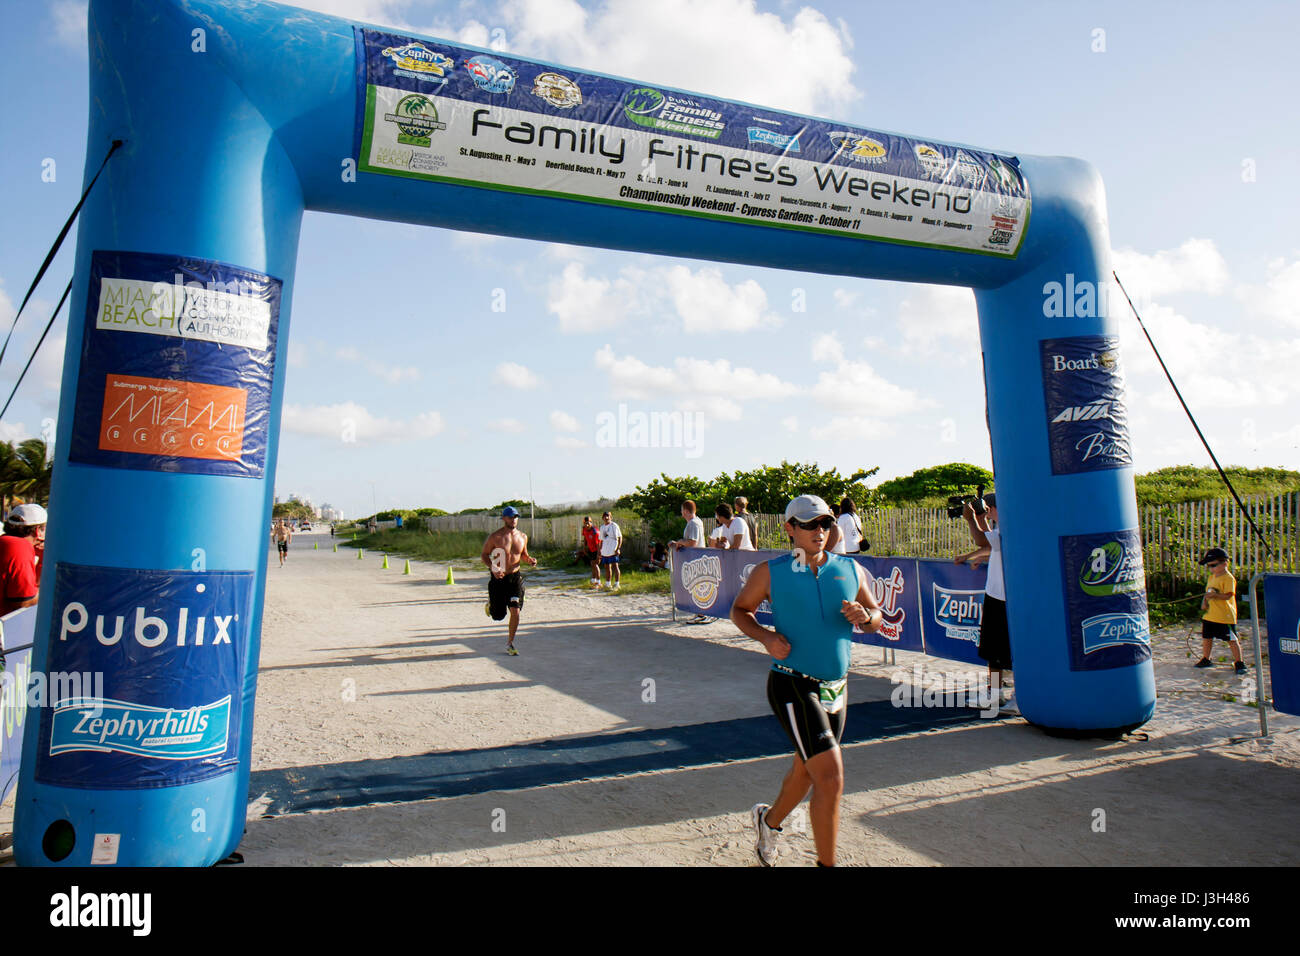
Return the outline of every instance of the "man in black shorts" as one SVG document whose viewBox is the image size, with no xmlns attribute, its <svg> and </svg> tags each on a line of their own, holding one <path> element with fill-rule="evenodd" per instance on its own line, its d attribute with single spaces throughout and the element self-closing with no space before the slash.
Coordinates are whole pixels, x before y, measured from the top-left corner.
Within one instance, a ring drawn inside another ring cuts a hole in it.
<svg viewBox="0 0 1300 956">
<path fill-rule="evenodd" d="M 488 600 L 485 610 L 492 619 L 499 621 L 509 614 L 507 654 L 513 656 L 518 654 L 514 642 L 525 591 L 519 567 L 521 561 L 528 561 L 534 568 L 538 562 L 527 553 L 527 535 L 516 529 L 519 513 L 513 506 L 506 506 L 502 512 L 503 526 L 487 538 L 480 557 L 491 573 L 488 584 Z"/>
</svg>

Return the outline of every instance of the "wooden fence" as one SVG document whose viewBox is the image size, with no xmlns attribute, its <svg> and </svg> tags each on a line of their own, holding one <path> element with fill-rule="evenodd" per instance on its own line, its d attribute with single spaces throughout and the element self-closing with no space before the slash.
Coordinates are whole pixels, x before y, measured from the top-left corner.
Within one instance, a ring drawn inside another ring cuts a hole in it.
<svg viewBox="0 0 1300 956">
<path fill-rule="evenodd" d="M 1206 571 L 1196 563 L 1208 547 L 1223 547 L 1230 556 L 1234 575 L 1242 585 L 1257 571 L 1295 572 L 1300 564 L 1300 492 L 1244 499 L 1245 513 L 1229 498 L 1141 508 L 1139 520 L 1148 590 L 1153 596 L 1173 596 L 1206 579 Z M 881 555 L 950 558 L 974 548 L 965 521 L 948 517 L 944 508 L 883 508 L 859 516 L 870 552 Z M 552 518 L 537 518 L 535 530 L 526 515 L 519 523 L 538 547 L 577 547 L 583 516 L 567 515 Z M 429 530 L 475 531 L 486 535 L 502 525 L 496 514 L 425 518 Z M 648 549 L 650 535 L 642 520 L 620 510 L 613 515 L 623 530 L 626 553 L 640 558 Z M 788 544 L 781 515 L 754 514 L 759 548 L 783 549 Z M 1249 513 L 1273 550 L 1272 557 L 1244 519 Z M 704 515 L 707 532 L 712 530 L 712 515 Z"/>
</svg>

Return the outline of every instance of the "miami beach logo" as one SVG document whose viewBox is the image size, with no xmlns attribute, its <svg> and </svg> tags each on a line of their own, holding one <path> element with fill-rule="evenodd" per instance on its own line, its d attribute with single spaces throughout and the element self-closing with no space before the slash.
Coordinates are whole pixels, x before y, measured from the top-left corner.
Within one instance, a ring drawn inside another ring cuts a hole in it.
<svg viewBox="0 0 1300 956">
<path fill-rule="evenodd" d="M 432 100 L 420 93 L 404 96 L 397 104 L 393 113 L 386 113 L 383 119 L 397 125 L 399 130 L 398 144 L 427 147 L 431 145 L 431 133 L 448 128 L 446 124 L 439 121 L 437 110 Z"/>
<path fill-rule="evenodd" d="M 707 555 L 682 564 L 682 583 L 696 605 L 703 609 L 711 607 L 716 600 L 722 580 L 721 561 L 718 556 Z"/>
<path fill-rule="evenodd" d="M 1142 590 L 1144 586 L 1144 572 L 1140 550 L 1127 548 L 1121 541 L 1112 540 L 1100 547 L 1094 548 L 1079 573 L 1079 584 L 1084 593 L 1095 596 L 1109 596 Z"/>
</svg>

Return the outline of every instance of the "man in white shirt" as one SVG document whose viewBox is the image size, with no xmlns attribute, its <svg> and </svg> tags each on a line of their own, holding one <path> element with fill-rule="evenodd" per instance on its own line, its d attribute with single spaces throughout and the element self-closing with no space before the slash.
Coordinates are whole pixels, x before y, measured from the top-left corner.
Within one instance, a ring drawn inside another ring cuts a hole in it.
<svg viewBox="0 0 1300 956">
<path fill-rule="evenodd" d="M 755 550 L 748 525 L 741 516 L 733 516 L 730 508 L 723 503 L 718 509 L 717 516 L 723 523 L 728 548 L 735 550 Z"/>
<path fill-rule="evenodd" d="M 1006 607 L 1006 596 L 1002 564 L 1002 544 L 999 531 L 995 526 L 997 522 L 997 499 L 994 493 L 983 495 L 984 513 L 978 514 L 970 501 L 965 504 L 963 514 L 976 547 L 974 551 L 958 556 L 954 563 L 970 562 L 975 567 L 982 561 L 987 561 L 988 567 L 977 654 L 988 663 L 991 687 L 997 693 L 1003 686 L 1003 670 L 1011 670 L 1012 663 Z M 1019 714 L 1013 695 L 1002 705 L 1001 714 Z"/>
<path fill-rule="evenodd" d="M 619 563 L 623 537 L 619 525 L 613 521 L 611 512 L 603 512 L 601 530 L 601 568 L 608 571 L 604 576 L 607 580 L 608 586 L 613 590 L 618 590 L 621 582 Z"/>
</svg>

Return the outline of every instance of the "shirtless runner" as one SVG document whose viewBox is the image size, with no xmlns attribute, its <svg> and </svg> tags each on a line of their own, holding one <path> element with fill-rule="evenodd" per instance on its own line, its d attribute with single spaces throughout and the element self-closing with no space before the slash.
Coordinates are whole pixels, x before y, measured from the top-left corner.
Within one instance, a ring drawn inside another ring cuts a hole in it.
<svg viewBox="0 0 1300 956">
<path fill-rule="evenodd" d="M 288 546 L 293 533 L 284 519 L 279 519 L 275 524 L 272 531 L 272 538 L 276 543 L 279 556 L 280 566 L 283 566 L 288 553 Z"/>
<path fill-rule="evenodd" d="M 488 583 L 488 600 L 485 611 L 493 620 L 501 621 L 509 612 L 507 654 L 514 656 L 518 653 L 513 644 L 525 592 L 519 567 L 521 561 L 526 561 L 534 568 L 538 562 L 527 553 L 527 535 L 516 529 L 519 513 L 513 506 L 506 506 L 502 512 L 503 527 L 492 533 L 485 542 L 480 558 L 492 573 Z"/>
</svg>

